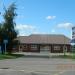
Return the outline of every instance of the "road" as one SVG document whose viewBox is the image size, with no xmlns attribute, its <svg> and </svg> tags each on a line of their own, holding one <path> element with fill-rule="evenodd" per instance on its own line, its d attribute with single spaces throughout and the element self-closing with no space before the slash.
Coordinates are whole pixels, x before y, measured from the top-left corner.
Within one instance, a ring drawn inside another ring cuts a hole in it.
<svg viewBox="0 0 75 75">
<path fill-rule="evenodd" d="M 69 59 L 63 59 L 57 58 L 59 59 L 53 58 L 38 58 L 30 57 L 32 58 L 28 57 L 21 57 L 23 58 L 13 59 L 0 60 L 0 75 L 75 75 L 75 60 Z"/>
</svg>

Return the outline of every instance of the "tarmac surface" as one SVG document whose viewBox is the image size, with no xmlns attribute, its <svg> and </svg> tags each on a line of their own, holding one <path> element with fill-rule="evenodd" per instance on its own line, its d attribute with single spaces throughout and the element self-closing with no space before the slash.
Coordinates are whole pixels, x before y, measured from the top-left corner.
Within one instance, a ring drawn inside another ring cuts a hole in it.
<svg viewBox="0 0 75 75">
<path fill-rule="evenodd" d="M 39 58 L 35 57 L 20 57 L 22 58 L 14 59 L 10 59 L 0 60 L 0 75 L 75 75 L 75 60 L 69 59 L 65 59 L 61 58 L 63 59 L 59 58 L 43 58 L 37 57 Z"/>
</svg>

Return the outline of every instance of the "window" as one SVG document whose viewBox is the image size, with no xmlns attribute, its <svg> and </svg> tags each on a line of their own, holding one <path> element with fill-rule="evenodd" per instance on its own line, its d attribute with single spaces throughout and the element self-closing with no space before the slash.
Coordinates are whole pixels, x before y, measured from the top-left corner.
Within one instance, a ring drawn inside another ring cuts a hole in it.
<svg viewBox="0 0 75 75">
<path fill-rule="evenodd" d="M 31 50 L 37 50 L 37 45 L 31 45 Z"/>
<path fill-rule="evenodd" d="M 37 45 L 31 45 L 31 48 L 37 48 Z"/>
<path fill-rule="evenodd" d="M 60 50 L 60 46 L 54 46 L 54 50 Z"/>
</svg>

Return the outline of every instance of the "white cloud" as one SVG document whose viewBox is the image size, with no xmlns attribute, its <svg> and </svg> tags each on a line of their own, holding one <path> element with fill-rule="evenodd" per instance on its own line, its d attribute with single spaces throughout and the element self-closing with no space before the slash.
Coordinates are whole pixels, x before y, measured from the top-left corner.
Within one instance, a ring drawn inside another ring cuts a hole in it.
<svg viewBox="0 0 75 75">
<path fill-rule="evenodd" d="M 56 18 L 56 16 L 47 16 L 46 18 L 47 20 L 51 20 Z"/>
<path fill-rule="evenodd" d="M 70 29 L 71 29 L 73 25 L 74 24 L 70 23 L 66 22 L 68 23 L 61 23 L 56 26 L 59 28 Z"/>
<path fill-rule="evenodd" d="M 29 30 L 30 29 L 31 30 L 37 28 L 35 26 L 29 25 L 25 25 L 19 24 L 21 25 L 16 25 L 16 29 L 21 30 L 25 29 L 23 30 Z"/>
<path fill-rule="evenodd" d="M 32 25 L 28 25 L 24 24 L 26 25 L 19 24 L 21 25 L 16 25 L 15 29 L 18 30 L 20 36 L 28 35 L 32 33 L 36 28 L 36 27 Z"/>
<path fill-rule="evenodd" d="M 34 30 L 32 34 L 39 34 L 41 32 L 35 31 Z"/>
<path fill-rule="evenodd" d="M 47 32 L 43 32 L 36 31 L 32 32 L 32 34 L 49 34 Z"/>
</svg>

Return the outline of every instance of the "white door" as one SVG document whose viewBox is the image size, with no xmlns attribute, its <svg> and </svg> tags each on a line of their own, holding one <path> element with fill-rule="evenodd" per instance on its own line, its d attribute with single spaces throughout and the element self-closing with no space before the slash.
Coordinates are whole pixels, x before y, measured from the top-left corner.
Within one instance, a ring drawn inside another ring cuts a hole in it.
<svg viewBox="0 0 75 75">
<path fill-rule="evenodd" d="M 51 46 L 40 46 L 40 52 L 50 52 L 51 50 Z"/>
</svg>

